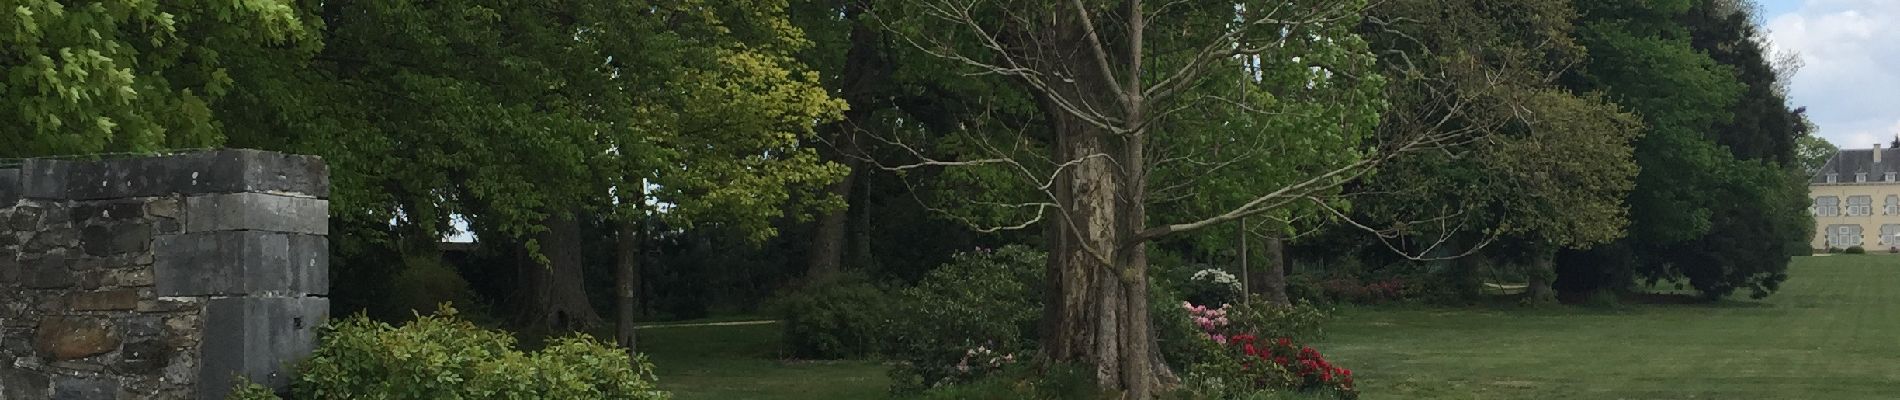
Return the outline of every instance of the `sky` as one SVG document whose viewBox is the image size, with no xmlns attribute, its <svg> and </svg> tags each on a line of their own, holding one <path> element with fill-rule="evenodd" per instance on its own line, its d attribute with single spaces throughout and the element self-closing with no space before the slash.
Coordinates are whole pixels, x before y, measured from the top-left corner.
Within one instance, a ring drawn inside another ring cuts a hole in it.
<svg viewBox="0 0 1900 400">
<path fill-rule="evenodd" d="M 1758 0 L 1774 51 L 1791 51 L 1799 55 L 1803 65 L 1791 81 L 1791 105 L 1808 108 L 1809 118 L 1818 125 L 1820 135 L 1841 148 L 1867 148 L 1876 143 L 1889 143 L 1900 130 L 1900 0 Z"/>
</svg>

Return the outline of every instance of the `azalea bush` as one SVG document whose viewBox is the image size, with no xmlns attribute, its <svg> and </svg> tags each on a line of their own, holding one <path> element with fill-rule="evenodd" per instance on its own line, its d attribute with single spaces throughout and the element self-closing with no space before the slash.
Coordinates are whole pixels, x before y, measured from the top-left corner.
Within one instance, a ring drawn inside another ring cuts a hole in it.
<svg viewBox="0 0 1900 400">
<path fill-rule="evenodd" d="M 1349 370 L 1332 364 L 1316 350 L 1294 342 L 1292 336 L 1318 337 L 1325 312 L 1308 304 L 1278 305 L 1261 302 L 1239 306 L 1223 305 L 1215 308 L 1184 301 L 1177 306 L 1187 325 L 1194 327 L 1203 346 L 1201 351 L 1184 353 L 1190 361 L 1183 377 L 1182 396 L 1198 399 L 1257 398 L 1262 392 L 1287 391 L 1328 394 L 1341 398 L 1356 398 L 1357 392 Z M 1274 340 L 1261 340 L 1262 332 L 1268 332 Z"/>
<path fill-rule="evenodd" d="M 1027 354 L 1033 353 L 1043 302 L 1045 253 L 1026 246 L 1007 246 L 995 249 L 976 249 L 955 255 L 951 262 L 931 272 L 915 286 L 902 290 L 895 296 L 897 305 L 889 329 L 889 357 L 897 362 L 891 373 L 895 391 L 911 393 L 934 387 L 973 381 L 1020 361 Z"/>
</svg>

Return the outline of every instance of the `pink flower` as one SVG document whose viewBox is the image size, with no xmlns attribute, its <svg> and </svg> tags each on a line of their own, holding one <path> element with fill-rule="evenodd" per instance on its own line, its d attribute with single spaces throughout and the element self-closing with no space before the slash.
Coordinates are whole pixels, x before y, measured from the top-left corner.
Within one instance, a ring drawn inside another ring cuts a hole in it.
<svg viewBox="0 0 1900 400">
<path fill-rule="evenodd" d="M 1195 308 L 1191 302 L 1185 301 L 1183 301 L 1182 304 L 1183 308 L 1188 310 L 1192 310 Z"/>
<path fill-rule="evenodd" d="M 1223 316 L 1218 317 L 1214 320 L 1214 324 L 1224 326 L 1229 324 L 1229 320 Z"/>
<path fill-rule="evenodd" d="M 1227 341 L 1226 337 L 1220 334 L 1212 334 L 1211 339 L 1217 343 L 1225 345 Z"/>
</svg>

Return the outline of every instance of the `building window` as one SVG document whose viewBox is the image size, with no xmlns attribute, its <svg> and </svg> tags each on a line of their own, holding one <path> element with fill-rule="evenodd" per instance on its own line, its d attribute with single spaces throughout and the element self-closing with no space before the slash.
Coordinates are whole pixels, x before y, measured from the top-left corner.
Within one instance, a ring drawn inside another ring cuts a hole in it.
<svg viewBox="0 0 1900 400">
<path fill-rule="evenodd" d="M 1856 246 L 1860 246 L 1862 243 L 1861 235 L 1862 229 L 1860 225 L 1850 224 L 1828 225 L 1828 246 L 1832 248 L 1846 248 Z"/>
<path fill-rule="evenodd" d="M 1826 183 L 1837 183 L 1837 178 L 1838 174 L 1834 173 L 1828 173 L 1826 176 Z"/>
<path fill-rule="evenodd" d="M 1896 176 L 1900 174 L 1895 172 L 1886 172 L 1884 175 L 1885 182 L 1896 182 Z"/>
<path fill-rule="evenodd" d="M 1887 195 L 1885 198 L 1883 207 L 1885 215 L 1900 215 L 1900 195 Z"/>
<path fill-rule="evenodd" d="M 1885 246 L 1892 247 L 1900 246 L 1900 224 L 1884 224 L 1880 226 L 1881 236 L 1878 243 Z"/>
<path fill-rule="evenodd" d="M 1839 198 L 1834 196 L 1823 196 L 1815 198 L 1815 213 L 1817 216 L 1830 217 L 1835 217 L 1840 215 Z"/>
<path fill-rule="evenodd" d="M 1863 172 L 1858 172 L 1860 173 L 1856 173 L 1856 183 L 1862 183 L 1866 182 L 1867 178 L 1867 173 Z"/>
<path fill-rule="evenodd" d="M 1850 216 L 1866 216 L 1871 215 L 1871 196 L 1849 196 L 1847 200 L 1847 214 Z"/>
</svg>

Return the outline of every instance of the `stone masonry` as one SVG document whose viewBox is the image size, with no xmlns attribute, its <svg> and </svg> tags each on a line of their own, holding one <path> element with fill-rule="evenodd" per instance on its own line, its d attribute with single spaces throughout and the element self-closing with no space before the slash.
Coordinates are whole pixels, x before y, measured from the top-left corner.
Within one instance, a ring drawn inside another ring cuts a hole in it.
<svg viewBox="0 0 1900 400">
<path fill-rule="evenodd" d="M 327 170 L 321 158 L 248 150 L 220 150 L 156 157 L 84 161 L 29 159 L 14 167 L 0 167 L 0 400 L 57 399 L 222 399 L 239 377 L 281 389 L 288 385 L 290 367 L 315 348 L 315 330 L 328 313 Z"/>
</svg>

